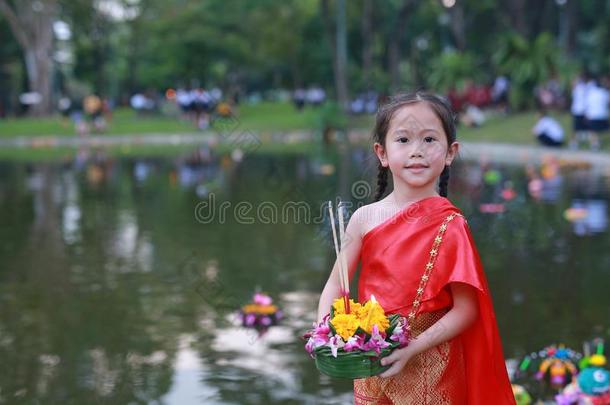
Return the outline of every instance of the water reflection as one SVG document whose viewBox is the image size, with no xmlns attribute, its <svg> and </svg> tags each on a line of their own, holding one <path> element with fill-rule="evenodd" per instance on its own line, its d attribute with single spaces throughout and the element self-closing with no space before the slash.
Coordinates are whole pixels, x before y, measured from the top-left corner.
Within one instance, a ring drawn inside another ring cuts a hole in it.
<svg viewBox="0 0 610 405">
<path fill-rule="evenodd" d="M 359 150 L 313 157 L 246 155 L 239 159 L 215 155 L 204 146 L 181 157 L 113 159 L 100 151 L 78 151 L 73 162 L 53 164 L 0 164 L 0 263 L 0 359 L 10 373 L 0 373 L 1 401 L 26 403 L 141 402 L 228 404 L 268 403 L 351 404 L 351 383 L 331 380 L 317 372 L 299 337 L 313 323 L 317 301 L 334 255 L 324 224 L 270 223 L 239 224 L 228 215 L 226 223 L 201 223 L 195 220 L 194 208 L 207 193 L 214 192 L 219 201 L 283 202 L 301 200 L 315 208 L 338 192 L 347 200 L 353 183 L 375 174 L 374 162 Z M 514 358 L 558 340 L 574 347 L 594 335 L 607 335 L 607 309 L 610 304 L 604 281 L 609 277 L 608 176 L 591 168 L 566 168 L 552 161 L 543 169 L 462 162 L 452 174 L 451 196 L 468 217 L 487 272 L 507 355 Z M 235 323 L 234 311 L 247 301 L 257 284 L 276 298 L 285 315 L 281 325 L 258 337 Z M 481 213 L 481 204 L 501 204 L 502 212 Z"/>
<path fill-rule="evenodd" d="M 572 222 L 574 234 L 581 236 L 590 235 L 606 231 L 608 224 L 607 210 L 608 212 L 607 202 L 603 200 L 588 200 L 574 199 L 570 208 L 566 212 L 566 217 Z"/>
</svg>

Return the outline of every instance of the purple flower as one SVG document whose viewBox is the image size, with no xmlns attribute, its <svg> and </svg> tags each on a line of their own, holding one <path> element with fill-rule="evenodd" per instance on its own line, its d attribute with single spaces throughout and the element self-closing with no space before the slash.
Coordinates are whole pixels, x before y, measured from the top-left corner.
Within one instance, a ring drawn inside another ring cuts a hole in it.
<svg viewBox="0 0 610 405">
<path fill-rule="evenodd" d="M 253 314 L 247 314 L 245 317 L 245 325 L 248 326 L 252 326 L 255 324 L 256 320 L 256 316 Z"/>
<path fill-rule="evenodd" d="M 350 352 L 356 350 L 360 350 L 364 347 L 365 335 L 363 334 L 358 334 L 360 335 L 355 335 L 349 338 L 344 347 L 345 352 Z"/>
<path fill-rule="evenodd" d="M 563 385 L 565 381 L 565 380 L 564 376 L 558 375 L 556 375 L 551 377 L 551 384 L 556 385 Z"/>
<path fill-rule="evenodd" d="M 558 405 L 571 405 L 577 403 L 581 399 L 582 393 L 577 384 L 570 384 L 564 389 L 562 393 L 555 396 L 555 400 Z"/>
<path fill-rule="evenodd" d="M 271 305 L 272 303 L 272 298 L 264 294 L 260 293 L 256 293 L 254 296 L 253 301 L 255 304 L 262 305 Z"/>
<path fill-rule="evenodd" d="M 271 317 L 265 316 L 261 318 L 260 322 L 262 325 L 267 326 L 271 325 L 272 322 L 270 318 Z"/>
<path fill-rule="evenodd" d="M 305 345 L 305 349 L 313 358 L 313 352 L 315 348 L 315 339 L 312 337 L 310 337 Z"/>
<path fill-rule="evenodd" d="M 372 329 L 371 337 L 368 342 L 364 345 L 363 350 L 368 351 L 372 350 L 379 354 L 381 353 L 381 350 L 390 346 L 390 343 L 385 341 L 383 334 L 379 330 L 376 324 L 375 324 Z"/>
<path fill-rule="evenodd" d="M 328 324 L 328 317 L 326 317 L 318 324 L 314 323 L 314 329 L 305 336 L 309 338 L 305 346 L 305 348 L 309 354 L 313 356 L 314 349 L 325 345 L 330 342 L 331 336 L 331 332 L 330 328 Z"/>
<path fill-rule="evenodd" d="M 331 350 L 333 357 L 337 357 L 338 351 L 338 349 L 344 347 L 345 343 L 342 338 L 338 335 L 333 335 L 335 336 L 332 336 L 327 344 L 331 349 Z"/>
<path fill-rule="evenodd" d="M 330 327 L 328 323 L 328 316 L 327 316 L 318 324 L 314 323 L 314 335 L 323 335 L 328 336 L 331 332 Z"/>
<path fill-rule="evenodd" d="M 406 324 L 401 320 L 398 324 L 394 329 L 392 334 L 389 339 L 393 341 L 399 343 L 399 347 L 402 348 L 408 345 L 409 339 L 409 333 L 406 328 Z"/>
</svg>

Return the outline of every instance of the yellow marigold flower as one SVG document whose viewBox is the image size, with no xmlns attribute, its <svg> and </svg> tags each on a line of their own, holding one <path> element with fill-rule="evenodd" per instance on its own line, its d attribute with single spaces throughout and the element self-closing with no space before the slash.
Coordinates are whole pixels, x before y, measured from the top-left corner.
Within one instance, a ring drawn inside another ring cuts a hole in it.
<svg viewBox="0 0 610 405">
<path fill-rule="evenodd" d="M 357 317 L 353 314 L 335 314 L 331 321 L 330 321 L 336 332 L 346 341 L 353 335 L 358 328 L 359 324 Z"/>
<path fill-rule="evenodd" d="M 337 314 L 345 314 L 345 307 L 343 298 L 342 297 L 334 300 L 333 305 L 334 313 Z M 358 313 L 361 307 L 360 303 L 356 302 L 352 299 L 349 300 L 350 304 L 350 313 Z"/>
<path fill-rule="evenodd" d="M 242 311 L 245 313 L 251 313 L 256 314 L 269 315 L 274 313 L 278 311 L 278 307 L 274 305 L 271 305 L 249 304 L 242 307 Z"/>
<path fill-rule="evenodd" d="M 370 334 L 372 331 L 373 325 L 377 325 L 379 330 L 382 331 L 386 330 L 389 326 L 389 321 L 385 314 L 384 310 L 378 302 L 371 300 L 361 307 L 357 314 L 359 323 L 361 328 L 365 331 Z"/>
</svg>

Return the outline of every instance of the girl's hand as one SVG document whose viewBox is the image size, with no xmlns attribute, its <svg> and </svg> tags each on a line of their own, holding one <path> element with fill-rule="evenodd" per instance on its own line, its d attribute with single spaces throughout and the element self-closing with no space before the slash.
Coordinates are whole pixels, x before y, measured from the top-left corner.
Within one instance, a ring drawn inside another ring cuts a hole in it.
<svg viewBox="0 0 610 405">
<path fill-rule="evenodd" d="M 384 366 L 391 365 L 389 369 L 380 374 L 379 377 L 384 378 L 390 377 L 398 374 L 412 357 L 412 352 L 407 345 L 407 347 L 400 349 L 396 349 L 389 355 L 381 360 L 381 364 Z"/>
</svg>

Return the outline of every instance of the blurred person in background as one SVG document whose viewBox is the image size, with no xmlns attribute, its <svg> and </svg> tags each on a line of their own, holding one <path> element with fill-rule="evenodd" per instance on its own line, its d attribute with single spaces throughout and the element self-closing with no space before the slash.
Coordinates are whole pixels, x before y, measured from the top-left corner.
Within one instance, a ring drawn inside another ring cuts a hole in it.
<svg viewBox="0 0 610 405">
<path fill-rule="evenodd" d="M 608 85 L 608 82 L 602 84 L 598 78 L 594 77 L 589 83 L 586 94 L 585 115 L 589 132 L 590 145 L 592 150 L 600 150 L 600 135 L 606 132 L 610 129 L 609 116 L 610 93 L 607 88 L 603 84 Z"/>
<path fill-rule="evenodd" d="M 570 149 L 577 149 L 579 142 L 588 138 L 588 129 L 585 115 L 587 95 L 587 85 L 588 77 L 587 72 L 579 75 L 574 79 L 572 87 L 571 98 L 572 100 L 570 110 L 572 118 L 572 125 L 573 125 L 570 143 Z"/>
<path fill-rule="evenodd" d="M 564 141 L 564 133 L 563 129 L 557 120 L 549 116 L 544 108 L 541 108 L 538 112 L 538 120 L 536 124 L 532 129 L 532 133 L 534 134 L 541 145 L 553 147 L 559 147 L 563 145 Z"/>
</svg>

